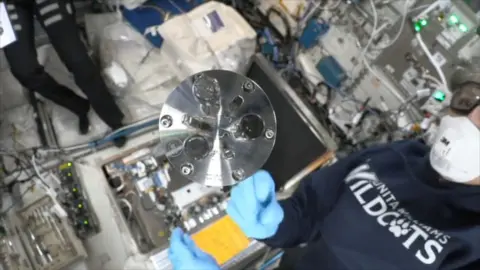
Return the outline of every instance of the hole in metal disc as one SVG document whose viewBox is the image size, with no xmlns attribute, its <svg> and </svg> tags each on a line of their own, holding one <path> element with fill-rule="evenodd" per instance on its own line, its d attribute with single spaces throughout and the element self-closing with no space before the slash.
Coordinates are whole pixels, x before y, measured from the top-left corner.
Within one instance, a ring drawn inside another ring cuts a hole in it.
<svg viewBox="0 0 480 270">
<path fill-rule="evenodd" d="M 193 92 L 194 94 L 199 100 L 204 101 L 211 101 L 216 100 L 219 94 L 219 88 L 217 80 L 206 76 L 202 76 L 195 80 L 195 81 L 193 85 Z"/>
<path fill-rule="evenodd" d="M 200 159 L 204 158 L 210 151 L 210 147 L 208 142 L 204 137 L 198 136 L 194 136 L 186 140 L 184 145 L 185 153 L 190 157 L 197 160 Z"/>
<path fill-rule="evenodd" d="M 248 114 L 250 115 L 246 115 L 241 119 L 239 127 L 241 132 L 249 139 L 254 139 L 259 137 L 262 136 L 264 128 L 264 123 L 261 117 L 255 114 Z"/>
<path fill-rule="evenodd" d="M 239 96 L 236 96 L 229 105 L 229 109 L 231 113 L 232 112 L 238 110 L 244 102 L 244 101 L 243 97 Z"/>
</svg>

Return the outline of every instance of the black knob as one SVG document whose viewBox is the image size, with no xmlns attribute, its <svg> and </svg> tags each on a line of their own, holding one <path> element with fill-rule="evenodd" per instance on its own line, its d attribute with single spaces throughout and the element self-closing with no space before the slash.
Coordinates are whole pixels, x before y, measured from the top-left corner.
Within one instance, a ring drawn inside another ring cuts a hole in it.
<svg viewBox="0 0 480 270">
<path fill-rule="evenodd" d="M 197 204 L 195 205 L 190 208 L 190 212 L 193 214 L 199 214 L 203 211 L 203 207 Z"/>
<path fill-rule="evenodd" d="M 157 200 L 158 203 L 164 205 L 166 205 L 168 201 L 168 198 L 165 196 L 159 196 Z"/>
<path fill-rule="evenodd" d="M 169 215 L 168 214 L 165 218 L 165 223 L 170 224 L 174 221 L 175 218 L 173 216 Z"/>
<path fill-rule="evenodd" d="M 218 195 L 215 195 L 211 197 L 210 201 L 212 205 L 216 205 L 220 203 L 222 199 L 222 197 Z"/>
<path fill-rule="evenodd" d="M 115 189 L 121 186 L 123 182 L 120 176 L 115 176 L 117 177 L 109 178 L 108 181 L 109 185 L 113 188 Z"/>
</svg>

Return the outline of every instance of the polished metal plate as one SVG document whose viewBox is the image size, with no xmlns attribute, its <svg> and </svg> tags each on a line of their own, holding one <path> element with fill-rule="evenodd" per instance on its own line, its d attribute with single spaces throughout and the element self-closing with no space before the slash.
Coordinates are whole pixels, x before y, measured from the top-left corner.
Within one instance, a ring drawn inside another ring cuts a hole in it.
<svg viewBox="0 0 480 270">
<path fill-rule="evenodd" d="M 276 118 L 272 105 L 263 90 L 252 80 L 234 72 L 223 70 L 209 70 L 194 75 L 186 79 L 170 94 L 162 108 L 159 123 L 160 139 L 167 152 L 167 158 L 174 168 L 191 180 L 207 186 L 216 187 L 231 186 L 243 180 L 261 168 L 269 157 L 275 143 L 276 135 Z"/>
</svg>

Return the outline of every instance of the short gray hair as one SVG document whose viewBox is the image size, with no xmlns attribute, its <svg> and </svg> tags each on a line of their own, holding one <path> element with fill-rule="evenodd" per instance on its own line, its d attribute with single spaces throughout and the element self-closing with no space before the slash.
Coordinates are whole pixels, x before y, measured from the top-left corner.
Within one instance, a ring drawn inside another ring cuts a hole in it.
<svg viewBox="0 0 480 270">
<path fill-rule="evenodd" d="M 458 64 L 450 79 L 450 84 L 452 92 L 456 90 L 467 84 L 475 83 L 480 85 L 480 57 L 474 57 L 468 61 L 464 61 Z"/>
</svg>

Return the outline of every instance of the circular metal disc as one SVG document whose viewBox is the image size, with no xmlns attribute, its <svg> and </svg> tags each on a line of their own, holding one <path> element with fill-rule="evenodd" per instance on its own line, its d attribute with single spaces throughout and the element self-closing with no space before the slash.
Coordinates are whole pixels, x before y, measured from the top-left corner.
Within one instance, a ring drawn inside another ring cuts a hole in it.
<svg viewBox="0 0 480 270">
<path fill-rule="evenodd" d="M 231 186 L 251 175 L 262 167 L 268 158 L 273 148 L 276 137 L 276 118 L 272 105 L 263 90 L 252 80 L 234 72 L 222 70 L 211 70 L 196 74 L 186 79 L 170 94 L 162 108 L 159 122 L 160 139 L 167 151 L 167 157 L 172 166 L 189 179 L 207 186 L 216 187 Z"/>
</svg>

